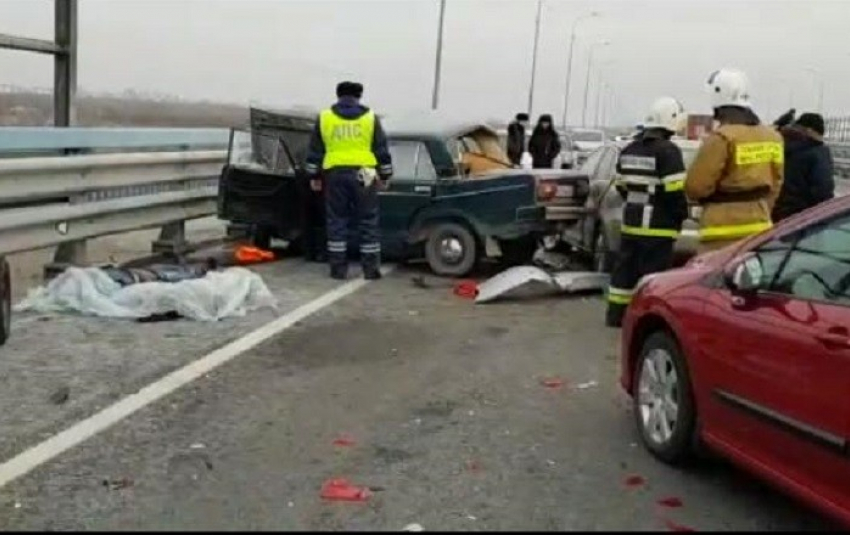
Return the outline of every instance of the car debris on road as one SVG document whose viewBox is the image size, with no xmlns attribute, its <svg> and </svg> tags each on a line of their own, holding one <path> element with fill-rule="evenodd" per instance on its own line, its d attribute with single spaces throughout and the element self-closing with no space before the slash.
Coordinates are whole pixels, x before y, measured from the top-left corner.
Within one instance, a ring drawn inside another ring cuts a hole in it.
<svg viewBox="0 0 850 535">
<path fill-rule="evenodd" d="M 479 284 L 478 289 L 478 294 L 475 300 L 476 304 L 487 303 L 517 293 L 521 289 L 544 289 L 549 292 L 562 293 L 573 293 L 591 291 L 602 291 L 607 287 L 609 276 L 603 273 L 578 271 L 570 271 L 550 273 L 538 267 L 532 266 L 518 266 L 506 270 Z"/>
</svg>

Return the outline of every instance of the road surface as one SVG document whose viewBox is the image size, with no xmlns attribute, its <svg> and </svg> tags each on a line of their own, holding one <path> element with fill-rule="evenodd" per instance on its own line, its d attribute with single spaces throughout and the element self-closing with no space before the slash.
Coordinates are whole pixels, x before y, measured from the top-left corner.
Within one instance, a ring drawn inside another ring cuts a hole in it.
<svg viewBox="0 0 850 535">
<path fill-rule="evenodd" d="M 616 331 L 604 328 L 601 296 L 539 298 L 477 306 L 452 294 L 448 282 L 429 277 L 426 290 L 412 285 L 413 268 L 398 268 L 378 283 L 339 283 L 326 279 L 323 268 L 290 259 L 257 268 L 278 298 L 281 308 L 211 325 L 181 321 L 145 324 L 78 318 L 17 317 L 13 336 L 0 357 L 0 530 L 142 529 L 399 530 L 414 522 L 429 530 L 652 530 L 684 526 L 698 530 L 814 530 L 830 526 L 824 519 L 721 462 L 708 462 L 684 472 L 657 463 L 638 446 L 627 403 L 617 387 Z M 322 483 L 335 477 L 375 488 L 368 503 L 329 503 L 320 498 Z M 116 407 L 124 409 L 142 400 L 114 425 L 96 433 Z M 171 379 L 181 386 L 171 393 L 161 378 L 181 368 Z M 683 506 L 674 508 L 657 505 L 663 498 L 678 498 Z M 542 379 L 563 378 L 560 388 L 543 387 Z M 224 362 L 216 369 L 203 369 L 213 358 Z M 349 438 L 351 446 L 333 445 L 340 436 Z M 258 326 L 274 321 L 270 328 L 251 334 Z M 18 469 L 20 478 L 3 480 Z"/>
</svg>

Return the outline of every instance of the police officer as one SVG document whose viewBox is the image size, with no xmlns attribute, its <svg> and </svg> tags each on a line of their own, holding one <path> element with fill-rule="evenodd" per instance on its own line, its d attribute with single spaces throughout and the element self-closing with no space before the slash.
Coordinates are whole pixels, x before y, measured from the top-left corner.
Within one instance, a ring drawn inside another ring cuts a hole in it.
<svg viewBox="0 0 850 535">
<path fill-rule="evenodd" d="M 687 203 L 682 190 L 685 168 L 681 151 L 670 139 L 683 126 L 684 112 L 680 103 L 673 98 L 665 97 L 655 101 L 640 134 L 621 151 L 617 164 L 617 188 L 625 202 L 622 215 L 621 238 L 618 259 L 609 285 L 606 324 L 611 327 L 619 327 L 636 285 L 642 276 L 668 269 L 672 266 L 674 242 L 687 215 Z"/>
<path fill-rule="evenodd" d="M 781 134 L 774 128 L 762 124 L 751 108 L 747 78 L 743 72 L 730 69 L 721 69 L 710 76 L 708 83 L 715 119 L 719 125 L 703 142 L 687 174 L 684 189 L 687 197 L 703 206 L 700 221 L 700 252 L 718 249 L 772 227 L 771 211 L 780 191 L 784 176 L 783 157 L 784 149 Z"/>
<path fill-rule="evenodd" d="M 387 141 L 380 122 L 373 111 L 359 103 L 364 88 L 360 83 L 343 82 L 337 86 L 338 103 L 321 112 L 311 139 L 305 169 L 315 182 L 321 173 L 326 202 L 328 259 L 332 279 L 343 279 L 347 278 L 347 252 L 349 223 L 354 220 L 358 223 L 361 261 L 365 279 L 380 279 L 380 245 L 378 207 L 378 192 L 383 182 L 391 177 L 393 169 Z"/>
</svg>

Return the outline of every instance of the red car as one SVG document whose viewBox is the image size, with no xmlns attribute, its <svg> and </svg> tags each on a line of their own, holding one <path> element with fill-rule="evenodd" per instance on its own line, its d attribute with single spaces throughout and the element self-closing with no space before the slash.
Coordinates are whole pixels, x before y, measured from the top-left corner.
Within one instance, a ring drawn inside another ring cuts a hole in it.
<svg viewBox="0 0 850 535">
<path fill-rule="evenodd" d="M 836 199 L 780 223 L 771 230 L 716 252 L 696 257 L 683 268 L 645 277 L 638 285 L 623 324 L 621 385 L 634 398 L 634 415 L 644 445 L 656 458 L 671 464 L 680 463 L 704 446 L 753 472 L 850 527 L 850 196 Z"/>
</svg>

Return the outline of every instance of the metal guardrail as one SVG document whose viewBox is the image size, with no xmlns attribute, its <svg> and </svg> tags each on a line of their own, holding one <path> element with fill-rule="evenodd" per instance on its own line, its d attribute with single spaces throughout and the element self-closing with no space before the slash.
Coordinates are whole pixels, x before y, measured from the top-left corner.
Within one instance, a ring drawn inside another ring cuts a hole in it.
<svg viewBox="0 0 850 535">
<path fill-rule="evenodd" d="M 0 128 L 0 256 L 58 245 L 51 271 L 73 264 L 85 264 L 86 239 L 125 232 L 161 227 L 160 239 L 153 243 L 153 252 L 179 252 L 186 249 L 184 221 L 216 214 L 218 178 L 225 161 L 228 131 L 214 129 Z"/>
</svg>

